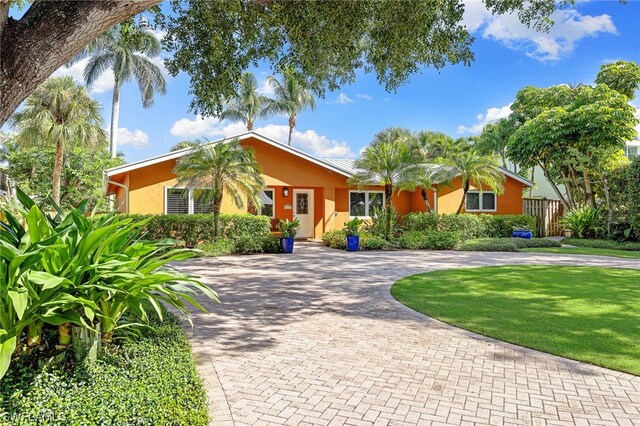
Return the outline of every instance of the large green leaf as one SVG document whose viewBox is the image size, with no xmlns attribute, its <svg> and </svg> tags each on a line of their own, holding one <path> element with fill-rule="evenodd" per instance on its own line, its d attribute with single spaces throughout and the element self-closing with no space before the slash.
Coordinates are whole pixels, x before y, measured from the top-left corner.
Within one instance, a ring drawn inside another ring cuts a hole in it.
<svg viewBox="0 0 640 426">
<path fill-rule="evenodd" d="M 12 355 L 16 347 L 17 340 L 15 336 L 6 340 L 0 344 L 0 381 L 5 374 L 9 367 L 11 360 Z M 8 334 L 6 330 L 0 329 L 0 337 L 4 337 Z"/>
</svg>

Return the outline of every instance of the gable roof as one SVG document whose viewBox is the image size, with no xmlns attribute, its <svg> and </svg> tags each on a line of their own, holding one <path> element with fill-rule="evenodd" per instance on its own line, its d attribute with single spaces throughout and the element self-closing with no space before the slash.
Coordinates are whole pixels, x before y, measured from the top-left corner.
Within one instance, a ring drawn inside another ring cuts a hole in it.
<svg viewBox="0 0 640 426">
<path fill-rule="evenodd" d="M 242 141 L 246 139 L 253 138 L 272 146 L 276 147 L 303 159 L 348 177 L 352 176 L 351 172 L 328 161 L 317 158 L 300 150 L 284 144 L 255 132 L 246 132 L 235 136 L 220 139 L 206 144 L 216 144 L 234 140 Z M 192 153 L 196 149 L 191 147 L 178 150 L 172 152 L 147 159 L 111 168 L 106 170 L 107 177 L 109 177 L 148 166 L 166 161 L 183 157 Z"/>
</svg>

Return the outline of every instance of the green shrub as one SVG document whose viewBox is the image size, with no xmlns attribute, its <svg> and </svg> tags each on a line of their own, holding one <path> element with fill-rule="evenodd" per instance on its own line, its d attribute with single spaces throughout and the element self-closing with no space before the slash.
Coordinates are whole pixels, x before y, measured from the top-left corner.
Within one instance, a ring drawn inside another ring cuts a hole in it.
<svg viewBox="0 0 640 426">
<path fill-rule="evenodd" d="M 510 239 L 479 238 L 466 241 L 457 248 L 462 251 L 472 251 L 495 252 L 517 252 L 518 248 L 514 242 Z"/>
<path fill-rule="evenodd" d="M 330 230 L 332 231 L 325 232 L 322 236 L 322 240 L 324 245 L 331 248 L 338 249 L 342 249 L 342 250 L 346 249 L 346 233 L 342 230 Z"/>
<path fill-rule="evenodd" d="M 485 236 L 491 238 L 506 238 L 511 237 L 513 231 L 523 229 L 532 231 L 535 237 L 536 222 L 537 223 L 536 217 L 527 215 L 495 215 L 481 214 L 480 219 L 484 225 Z"/>
<path fill-rule="evenodd" d="M 561 225 L 569 229 L 579 238 L 594 238 L 601 234 L 603 230 L 601 226 L 600 210 L 585 205 L 584 207 L 576 208 L 566 213 L 560 221 Z"/>
<path fill-rule="evenodd" d="M 435 231 L 427 233 L 415 231 L 406 231 L 399 237 L 398 242 L 400 247 L 410 249 L 437 250 L 450 250 L 455 247 L 459 240 L 459 234 L 451 231 Z"/>
<path fill-rule="evenodd" d="M 481 219 L 479 215 L 469 214 L 442 214 L 440 218 L 438 229 L 442 231 L 451 231 L 459 233 L 461 239 L 465 240 L 487 236 L 485 222 Z"/>
<path fill-rule="evenodd" d="M 162 323 L 154 314 L 150 320 L 153 330 L 144 330 L 134 339 L 122 339 L 96 361 L 86 360 L 74 366 L 74 357 L 68 357 L 62 364 L 55 367 L 39 367 L 36 360 L 23 358 L 2 380 L 0 391 L 0 423 L 11 418 L 10 424 L 17 426 L 37 424 L 58 424 L 81 425 L 89 424 L 118 425 L 166 424 L 177 425 L 207 425 L 209 420 L 204 388 L 197 372 L 190 348 L 178 318 L 165 310 Z"/>
<path fill-rule="evenodd" d="M 640 241 L 640 165 L 640 157 L 635 157 L 627 169 L 626 177 L 628 184 L 626 187 L 627 194 L 630 225 L 629 231 L 627 237 L 635 238 L 638 241 Z"/>
<path fill-rule="evenodd" d="M 412 212 L 402 217 L 405 232 L 409 231 L 417 231 L 422 233 L 426 233 L 438 230 L 440 216 L 434 212 Z"/>
<path fill-rule="evenodd" d="M 557 241 L 548 239 L 540 238 L 525 239 L 521 238 L 509 238 L 509 240 L 513 241 L 518 248 L 536 248 L 557 247 L 561 247 L 561 243 Z"/>
<path fill-rule="evenodd" d="M 234 253 L 234 245 L 233 241 L 227 238 L 221 238 L 214 242 L 207 242 L 199 244 L 197 248 L 202 251 L 201 256 L 220 256 L 232 254 Z"/>
<path fill-rule="evenodd" d="M 359 243 L 359 250 L 382 250 L 390 248 L 390 243 L 384 238 L 380 236 L 369 233 L 364 232 L 360 234 Z"/>
<path fill-rule="evenodd" d="M 581 247 L 586 247 L 607 249 L 620 250 L 636 251 L 640 251 L 640 243 L 630 242 L 618 242 L 610 240 L 594 239 L 566 238 L 562 240 L 562 244 L 566 244 Z"/>
<path fill-rule="evenodd" d="M 131 218 L 135 221 L 151 219 L 143 228 L 144 237 L 151 240 L 155 240 L 171 238 L 182 241 L 186 247 L 194 247 L 203 242 L 213 241 L 214 231 L 214 220 L 212 214 L 195 214 L 193 215 L 121 215 L 121 217 Z M 243 235 L 266 235 L 270 233 L 271 222 L 268 217 L 249 214 L 220 214 L 220 237 L 233 239 Z"/>
<path fill-rule="evenodd" d="M 392 239 L 398 234 L 398 218 L 397 211 L 392 207 L 389 209 L 375 207 L 371 214 L 371 220 L 366 229 L 367 232 L 384 238 L 388 240 Z"/>
<path fill-rule="evenodd" d="M 250 235 L 242 234 L 238 237 L 233 239 L 233 252 L 241 254 L 264 253 L 277 253 L 279 250 L 279 239 L 273 235 L 252 236 Z"/>
</svg>

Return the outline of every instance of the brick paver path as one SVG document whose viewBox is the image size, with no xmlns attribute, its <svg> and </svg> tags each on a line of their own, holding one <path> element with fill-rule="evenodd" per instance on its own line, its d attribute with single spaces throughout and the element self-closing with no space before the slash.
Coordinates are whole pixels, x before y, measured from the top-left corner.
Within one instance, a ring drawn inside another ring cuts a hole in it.
<svg viewBox="0 0 640 426">
<path fill-rule="evenodd" d="M 639 260 L 533 254 L 435 252 L 370 252 L 348 253 L 299 243 L 293 255 L 267 255 L 200 259 L 181 264 L 181 269 L 200 275 L 220 293 L 222 305 L 209 304 L 212 315 L 195 315 L 193 343 L 198 365 L 207 386 L 214 425 L 284 424 L 288 425 L 495 424 L 599 424 L 640 425 L 640 377 L 591 366 L 493 340 L 445 324 L 416 313 L 395 301 L 389 294 L 390 286 L 399 278 L 423 271 L 455 267 L 506 264 L 582 264 L 640 268 Z"/>
</svg>

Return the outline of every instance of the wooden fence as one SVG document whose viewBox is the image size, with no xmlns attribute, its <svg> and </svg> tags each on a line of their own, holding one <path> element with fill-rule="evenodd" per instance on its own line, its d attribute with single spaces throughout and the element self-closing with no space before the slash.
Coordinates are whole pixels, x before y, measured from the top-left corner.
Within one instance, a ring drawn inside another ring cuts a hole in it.
<svg viewBox="0 0 640 426">
<path fill-rule="evenodd" d="M 537 217 L 536 236 L 541 237 L 558 236 L 562 235 L 563 228 L 559 222 L 564 212 L 564 208 L 560 200 L 539 199 L 523 198 L 523 214 Z"/>
</svg>

